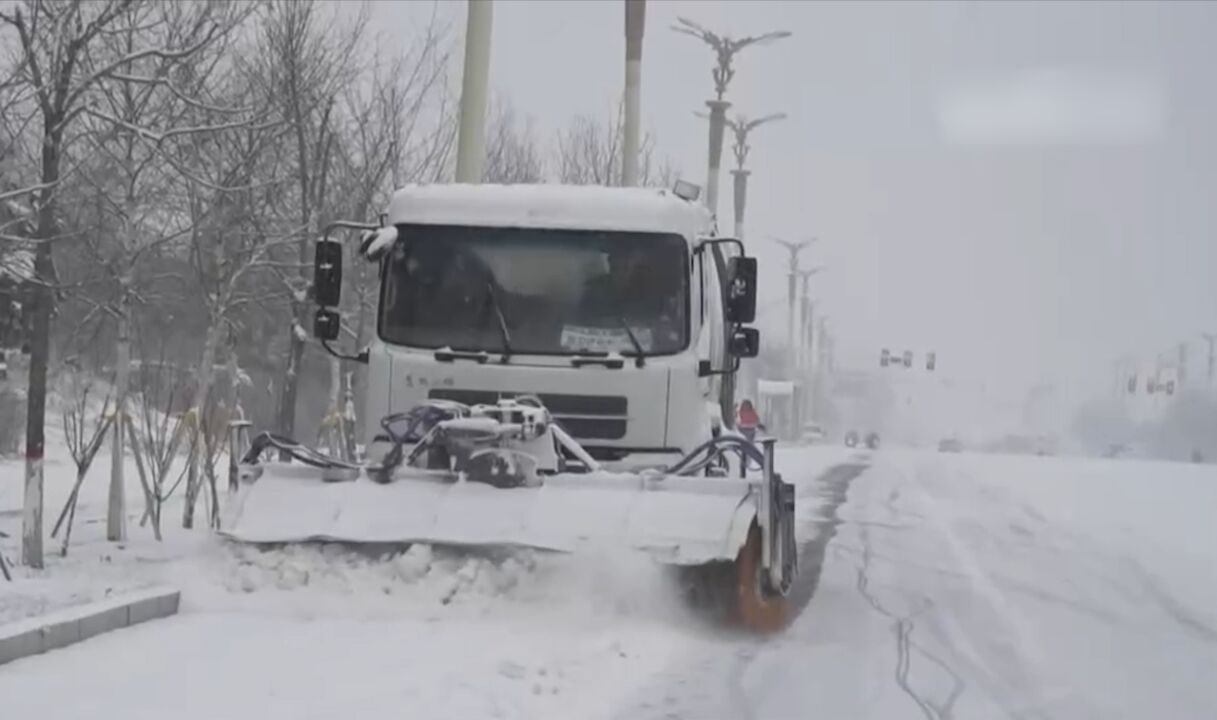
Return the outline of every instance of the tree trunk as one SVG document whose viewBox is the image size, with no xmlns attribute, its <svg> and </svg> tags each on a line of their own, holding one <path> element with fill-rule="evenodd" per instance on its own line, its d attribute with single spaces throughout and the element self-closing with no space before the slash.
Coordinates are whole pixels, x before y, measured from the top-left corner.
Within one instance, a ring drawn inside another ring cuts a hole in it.
<svg viewBox="0 0 1217 720">
<path fill-rule="evenodd" d="M 193 527 L 194 511 L 200 485 L 197 469 L 197 458 L 201 447 L 199 442 L 203 424 L 206 420 L 206 411 L 212 379 L 219 333 L 221 325 L 219 319 L 213 316 L 206 337 L 198 377 L 198 383 L 191 409 L 195 413 L 194 434 L 188 458 L 189 466 L 182 524 L 183 528 L 189 529 Z M 187 427 L 187 433 L 192 431 Z"/>
<path fill-rule="evenodd" d="M 50 288 L 54 275 L 51 239 L 56 235 L 55 213 L 57 188 L 51 187 L 38 192 L 38 218 L 36 231 L 35 268 L 36 282 L 33 291 L 33 316 L 27 401 L 26 450 L 22 543 L 23 563 L 35 568 L 43 568 L 43 463 L 45 444 L 44 434 L 47 382 L 50 348 L 50 327 L 53 298 Z M 44 184 L 55 184 L 59 178 L 62 116 L 60 112 L 44 116 L 41 179 Z"/>
<path fill-rule="evenodd" d="M 288 356 L 277 415 L 277 426 L 281 435 L 294 439 L 295 435 L 294 425 L 297 400 L 298 381 L 304 354 L 304 343 L 298 330 L 300 326 L 299 313 L 294 313 L 293 325 L 290 335 Z"/>
<path fill-rule="evenodd" d="M 112 462 L 107 511 L 107 540 L 112 541 L 122 541 L 126 539 L 125 482 L 124 472 L 126 423 L 124 421 L 127 408 L 127 398 L 129 383 L 130 349 L 129 304 L 124 296 L 121 302 L 118 320 L 116 348 L 116 388 L 115 421 L 112 428 Z"/>
</svg>

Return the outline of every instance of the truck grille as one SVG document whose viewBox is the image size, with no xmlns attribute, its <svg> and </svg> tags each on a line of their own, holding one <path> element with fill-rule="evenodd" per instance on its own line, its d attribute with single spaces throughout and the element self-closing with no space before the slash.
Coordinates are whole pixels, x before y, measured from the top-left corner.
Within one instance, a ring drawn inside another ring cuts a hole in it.
<svg viewBox="0 0 1217 720">
<path fill-rule="evenodd" d="M 488 391 L 445 388 L 431 389 L 428 398 L 458 402 L 466 405 L 485 404 L 494 404 L 501 399 L 509 399 L 522 395 L 536 395 L 566 432 L 578 440 L 619 440 L 626 436 L 628 415 L 628 403 L 626 397 L 571 394 L 559 394 Z"/>
</svg>

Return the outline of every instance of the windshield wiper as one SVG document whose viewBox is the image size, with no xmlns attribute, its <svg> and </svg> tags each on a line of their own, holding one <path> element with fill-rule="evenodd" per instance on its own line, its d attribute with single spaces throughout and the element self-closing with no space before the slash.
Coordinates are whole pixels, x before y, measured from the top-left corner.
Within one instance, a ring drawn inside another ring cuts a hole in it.
<svg viewBox="0 0 1217 720">
<path fill-rule="evenodd" d="M 501 360 L 501 364 L 507 364 L 512 354 L 510 335 L 504 313 L 495 293 L 493 282 L 487 281 L 486 286 L 490 303 L 496 314 L 499 323 L 499 327 L 503 346 L 503 352 Z"/>
<path fill-rule="evenodd" d="M 644 351 L 642 346 L 635 334 L 628 324 L 623 314 L 618 314 L 617 317 L 621 325 L 628 337 L 636 352 L 635 366 L 638 368 L 643 368 L 645 363 L 644 356 Z"/>
</svg>

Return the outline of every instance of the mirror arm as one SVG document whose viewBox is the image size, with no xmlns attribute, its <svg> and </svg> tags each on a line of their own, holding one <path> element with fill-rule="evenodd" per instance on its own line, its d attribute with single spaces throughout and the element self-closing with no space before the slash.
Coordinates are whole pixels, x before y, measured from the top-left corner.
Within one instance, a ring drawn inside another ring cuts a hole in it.
<svg viewBox="0 0 1217 720">
<path fill-rule="evenodd" d="M 370 357 L 369 350 L 365 348 L 356 355 L 351 355 L 343 353 L 334 349 L 327 340 L 321 340 L 320 342 L 324 349 L 331 355 L 339 359 L 354 362 L 361 364 L 369 364 Z"/>
<path fill-rule="evenodd" d="M 382 224 L 363 222 L 338 220 L 330 223 L 326 225 L 323 231 L 323 238 L 327 239 L 335 229 L 342 228 L 356 230 L 376 230 L 383 226 Z"/>
<path fill-rule="evenodd" d="M 721 369 L 717 370 L 711 369 L 711 364 L 709 360 L 700 360 L 698 366 L 698 377 L 705 377 L 734 374 L 738 372 L 741 366 L 741 359 L 737 356 L 732 356 L 732 367 L 728 369 Z"/>
</svg>

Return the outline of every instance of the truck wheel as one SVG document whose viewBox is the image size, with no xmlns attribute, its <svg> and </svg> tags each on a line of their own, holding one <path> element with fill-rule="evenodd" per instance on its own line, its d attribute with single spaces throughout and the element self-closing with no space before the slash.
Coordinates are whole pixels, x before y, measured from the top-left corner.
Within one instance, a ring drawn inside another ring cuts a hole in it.
<svg viewBox="0 0 1217 720">
<path fill-rule="evenodd" d="M 750 632 L 766 634 L 780 631 L 788 625 L 790 618 L 788 597 L 772 592 L 762 576 L 761 555 L 762 536 L 759 525 L 755 523 L 751 526 L 746 542 L 740 551 L 734 564 L 735 594 L 733 600 L 733 621 Z"/>
</svg>

